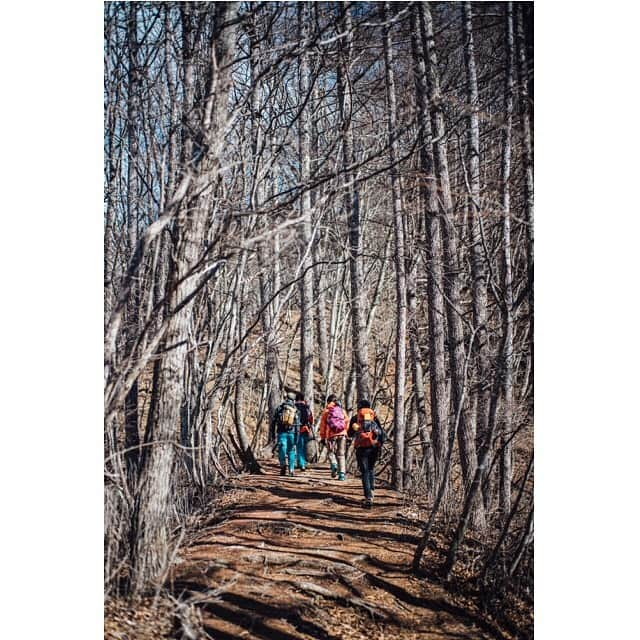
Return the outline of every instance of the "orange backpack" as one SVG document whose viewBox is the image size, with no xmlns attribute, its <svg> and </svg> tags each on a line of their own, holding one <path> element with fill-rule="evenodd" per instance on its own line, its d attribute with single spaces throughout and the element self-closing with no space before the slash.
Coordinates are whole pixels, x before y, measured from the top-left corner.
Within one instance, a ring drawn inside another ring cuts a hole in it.
<svg viewBox="0 0 640 640">
<path fill-rule="evenodd" d="M 357 423 L 359 428 L 356 434 L 354 446 L 357 448 L 367 448 L 379 445 L 378 439 L 380 431 L 375 421 L 375 414 L 373 410 L 369 408 L 363 408 L 358 410 L 357 417 Z"/>
</svg>

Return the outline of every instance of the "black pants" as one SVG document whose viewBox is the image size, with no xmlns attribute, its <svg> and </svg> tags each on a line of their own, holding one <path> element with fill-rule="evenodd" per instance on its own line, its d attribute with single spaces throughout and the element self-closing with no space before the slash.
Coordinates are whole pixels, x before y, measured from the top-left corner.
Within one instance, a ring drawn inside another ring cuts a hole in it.
<svg viewBox="0 0 640 640">
<path fill-rule="evenodd" d="M 378 457 L 379 451 L 379 447 L 371 447 L 367 448 L 357 448 L 355 452 L 359 471 L 362 475 L 362 480 L 365 498 L 370 499 L 373 497 L 374 482 L 374 467 Z"/>
</svg>

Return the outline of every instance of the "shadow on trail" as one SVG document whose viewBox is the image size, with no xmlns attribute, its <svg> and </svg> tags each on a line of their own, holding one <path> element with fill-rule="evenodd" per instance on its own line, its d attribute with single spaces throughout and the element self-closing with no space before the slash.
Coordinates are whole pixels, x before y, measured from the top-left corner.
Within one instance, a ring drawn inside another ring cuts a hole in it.
<svg viewBox="0 0 640 640">
<path fill-rule="evenodd" d="M 344 506 L 355 507 L 360 507 L 360 500 L 352 497 L 344 497 L 341 492 L 333 491 L 330 493 L 326 491 L 318 491 L 306 489 L 301 486 L 300 489 L 293 490 L 282 486 L 268 486 L 265 490 L 277 496 L 301 501 L 316 500 L 323 502 L 330 501 Z"/>
<path fill-rule="evenodd" d="M 255 539 L 236 534 L 234 537 L 244 543 L 236 544 L 229 542 L 220 542 L 210 543 L 210 546 L 231 547 L 239 547 L 261 553 L 282 554 L 294 556 L 301 556 L 301 561 L 307 558 L 315 560 L 324 560 L 330 563 L 346 565 L 351 567 L 355 566 L 348 560 L 349 552 L 340 550 L 333 547 L 323 547 L 317 546 L 312 550 L 306 550 L 269 541 L 267 546 L 260 546 L 260 542 Z M 321 553 L 322 551 L 339 553 L 344 554 L 348 558 L 334 557 Z"/>
<path fill-rule="evenodd" d="M 349 488 L 342 489 L 331 487 L 331 491 L 321 491 L 305 488 L 304 485 L 299 485 L 294 489 L 281 485 L 264 487 L 264 491 L 268 492 L 279 497 L 298 501 L 302 504 L 308 501 L 318 500 L 320 502 L 325 504 L 331 502 L 345 506 L 362 510 L 362 505 L 363 495 L 360 489 L 358 491 L 354 491 Z M 396 500 L 377 500 L 374 509 L 381 509 L 401 506 Z M 369 520 L 369 511 L 362 511 L 366 515 L 366 519 Z"/>
<path fill-rule="evenodd" d="M 378 541 L 382 541 L 404 543 L 415 545 L 419 542 L 419 537 L 415 535 L 402 533 L 396 533 L 380 530 L 372 530 L 361 528 L 353 528 L 335 525 L 327 525 L 314 521 L 312 525 L 302 522 L 297 521 L 290 517 L 286 520 L 291 525 L 324 532 L 329 534 L 342 535 L 374 542 Z M 283 521 L 279 518 L 271 518 L 263 517 L 257 518 L 251 517 L 242 516 L 234 518 L 235 521 L 245 521 L 249 523 L 268 523 L 281 524 Z M 298 510 L 296 514 L 313 518 L 314 514 L 310 511 Z M 339 522 L 340 516 L 336 515 L 335 520 Z M 403 551 L 403 553 L 408 553 L 408 551 Z"/>
<path fill-rule="evenodd" d="M 271 604 L 232 592 L 225 592 L 216 597 L 216 601 L 199 603 L 199 607 L 205 612 L 242 627 L 259 638 L 283 638 L 283 640 L 294 640 L 295 636 L 266 624 L 262 617 L 278 620 L 286 620 L 298 630 L 320 640 L 338 640 L 323 628 L 303 617 L 302 613 L 311 608 L 311 602 L 298 605 L 290 604 Z M 477 627 L 498 640 L 505 640 L 503 634 L 490 623 L 465 609 L 438 599 L 414 596 L 403 588 L 377 575 L 364 571 L 363 576 L 371 585 L 388 593 L 404 603 L 430 612 L 450 614 L 467 627 Z M 208 588 L 204 584 L 189 580 L 175 581 L 174 587 L 175 593 L 202 594 Z M 478 636 L 465 633 L 445 632 L 440 633 L 429 630 L 431 635 L 440 635 L 444 638 L 461 638 L 474 639 Z M 281 580 L 277 583 L 282 587 L 287 586 L 295 588 L 297 583 L 287 580 Z M 235 568 L 231 570 L 251 578 L 252 574 Z M 227 637 L 218 630 L 210 628 L 215 633 L 214 638 Z M 350 605 L 338 595 L 337 600 L 346 606 Z"/>
<path fill-rule="evenodd" d="M 500 640 L 505 640 L 504 635 L 494 626 L 482 618 L 463 608 L 439 599 L 435 599 L 422 596 L 418 597 L 410 593 L 403 588 L 375 574 L 365 573 L 365 577 L 374 586 L 386 591 L 405 603 L 413 606 L 439 612 L 445 612 L 457 618 L 466 625 L 474 625 L 491 634 L 496 638 Z"/>
<path fill-rule="evenodd" d="M 362 509 L 360 499 L 355 501 L 357 513 L 344 511 L 313 509 L 307 508 L 306 512 L 313 513 L 313 517 L 325 520 L 332 520 L 338 517 L 342 520 L 358 523 L 364 520 L 368 523 L 409 528 L 420 529 L 420 524 L 410 523 L 398 513 L 391 516 L 375 516 L 378 503 L 373 509 L 366 511 Z M 278 501 L 260 505 L 243 505 L 231 510 L 219 512 L 203 524 L 203 534 L 207 527 L 213 527 L 227 521 L 230 515 L 259 512 L 297 513 L 307 506 L 308 499 L 302 499 L 295 505 L 284 505 Z M 283 498 L 287 490 L 273 491 L 269 488 L 264 490 Z M 330 498 L 326 497 L 323 502 L 329 502 Z"/>
<path fill-rule="evenodd" d="M 322 627 L 303 616 L 304 611 L 308 609 L 313 616 L 313 606 L 311 601 L 302 605 L 296 605 L 272 604 L 232 592 L 225 592 L 216 597 L 215 601 L 207 601 L 199 603 L 199 607 L 204 613 L 244 628 L 252 637 L 269 639 L 276 638 L 284 640 L 299 640 L 299 637 L 269 624 L 269 620 L 277 621 L 285 620 L 301 633 L 307 634 L 319 640 L 340 640 L 340 636 L 336 636 L 329 633 Z M 192 582 L 177 582 L 174 587 L 177 590 L 197 594 L 203 590 L 202 585 Z M 205 630 L 215 638 L 237 638 L 237 635 L 222 631 L 210 625 L 205 624 Z"/>
</svg>

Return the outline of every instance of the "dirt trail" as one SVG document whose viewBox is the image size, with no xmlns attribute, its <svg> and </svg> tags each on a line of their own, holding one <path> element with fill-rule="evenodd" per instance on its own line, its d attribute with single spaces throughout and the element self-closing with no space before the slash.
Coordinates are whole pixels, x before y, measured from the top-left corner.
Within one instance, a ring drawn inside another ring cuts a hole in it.
<svg viewBox="0 0 640 640">
<path fill-rule="evenodd" d="M 398 494 L 388 489 L 376 489 L 374 509 L 365 510 L 361 507 L 362 491 L 359 477 L 340 482 L 331 479 L 326 468 L 312 469 L 293 478 L 279 477 L 277 465 L 267 461 L 263 466 L 265 475 L 243 476 L 234 502 L 215 516 L 185 550 L 172 575 L 174 594 L 190 598 L 200 611 L 206 632 L 216 640 L 244 638 L 310 639 L 386 639 L 507 638 L 511 637 L 473 612 L 451 603 L 443 589 L 418 578 L 408 572 L 419 529 L 400 514 L 402 503 Z"/>
</svg>

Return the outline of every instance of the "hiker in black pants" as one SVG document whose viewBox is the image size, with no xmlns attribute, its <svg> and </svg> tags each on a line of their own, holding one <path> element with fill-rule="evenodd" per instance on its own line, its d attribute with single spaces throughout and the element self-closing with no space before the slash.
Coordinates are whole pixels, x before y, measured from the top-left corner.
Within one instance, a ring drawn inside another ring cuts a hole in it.
<svg viewBox="0 0 640 640">
<path fill-rule="evenodd" d="M 386 437 L 379 420 L 372 409 L 368 400 L 363 399 L 358 402 L 358 413 L 351 418 L 347 434 L 349 438 L 353 439 L 357 463 L 362 477 L 364 496 L 363 507 L 371 507 L 373 503 L 375 474 L 374 470 L 381 448 L 385 441 Z"/>
</svg>

